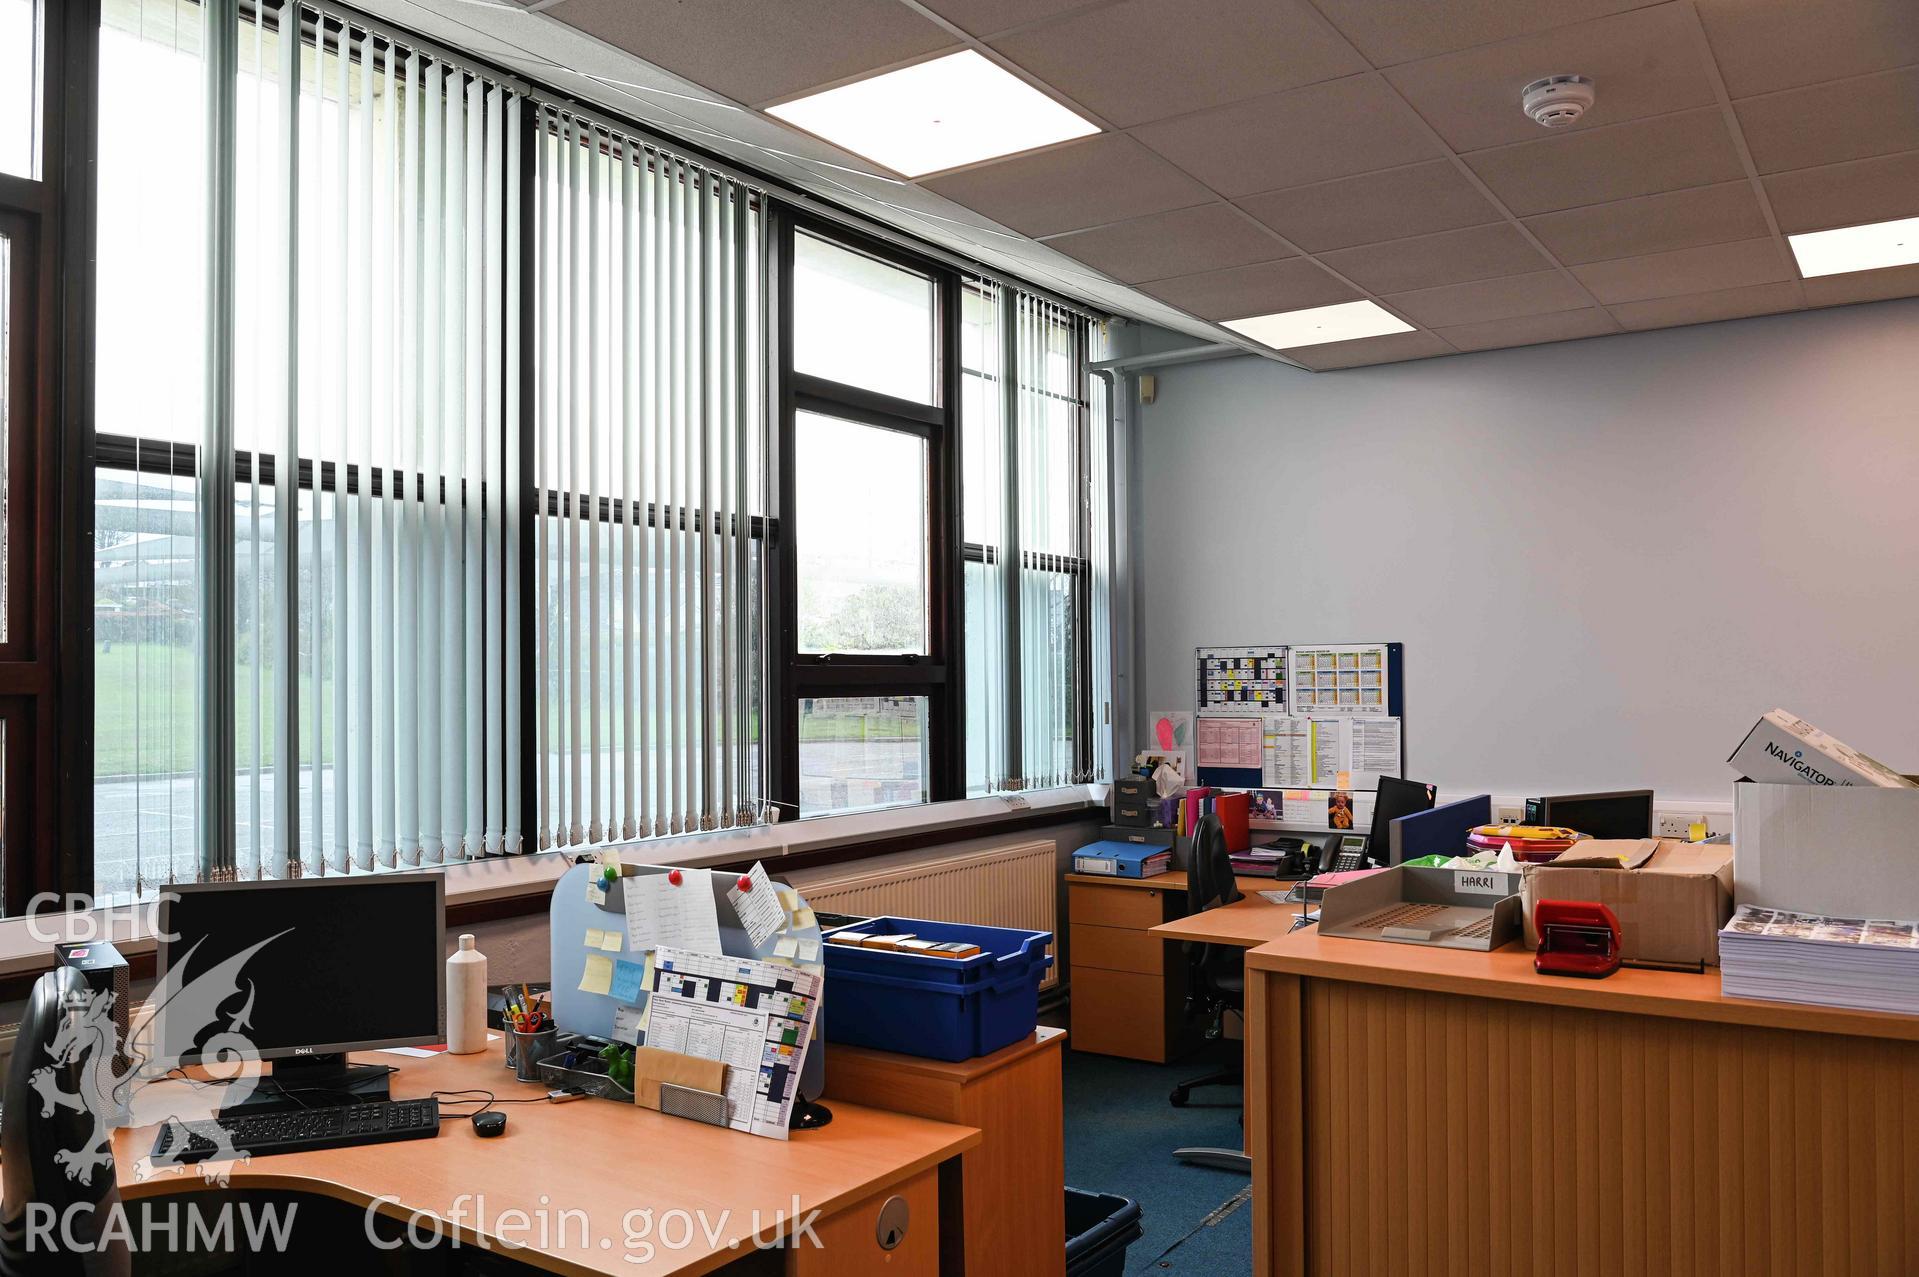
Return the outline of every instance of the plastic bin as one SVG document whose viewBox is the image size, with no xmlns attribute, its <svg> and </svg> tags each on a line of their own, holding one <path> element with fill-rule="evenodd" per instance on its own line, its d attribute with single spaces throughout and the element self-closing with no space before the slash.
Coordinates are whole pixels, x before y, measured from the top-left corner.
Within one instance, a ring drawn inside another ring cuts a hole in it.
<svg viewBox="0 0 1919 1277">
<path fill-rule="evenodd" d="M 850 947 L 829 942 L 824 945 L 828 981 L 820 1007 L 826 1040 L 954 1062 L 997 1051 L 1031 1034 L 1037 1022 L 1038 986 L 1053 958 L 1046 952 L 1052 933 L 937 921 L 884 917 L 865 920 L 852 929 L 873 934 L 913 934 L 924 940 L 967 942 L 979 946 L 982 953 L 960 961 L 905 952 Z"/>
<path fill-rule="evenodd" d="M 1128 1246 L 1143 1235 L 1142 1210 L 1135 1200 L 1121 1196 L 1094 1193 L 1067 1187 L 1065 1191 L 1066 1277 L 1123 1277 Z"/>
</svg>

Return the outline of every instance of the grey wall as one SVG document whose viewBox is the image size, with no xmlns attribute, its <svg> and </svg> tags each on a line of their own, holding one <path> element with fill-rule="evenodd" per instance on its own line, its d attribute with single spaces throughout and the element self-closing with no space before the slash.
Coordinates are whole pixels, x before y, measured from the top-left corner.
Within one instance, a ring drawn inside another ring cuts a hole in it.
<svg viewBox="0 0 1919 1277">
<path fill-rule="evenodd" d="M 1500 795 L 1651 786 L 1670 798 L 1729 800 L 1727 757 L 1760 712 L 1782 705 L 1904 771 L 1919 769 L 1919 300 L 1900 301 L 1314 375 L 1250 357 L 1162 370 L 1157 404 L 1142 409 L 1140 678 L 1147 710 L 1191 705 L 1197 644 L 1395 640 L 1405 642 L 1409 775 Z"/>
</svg>

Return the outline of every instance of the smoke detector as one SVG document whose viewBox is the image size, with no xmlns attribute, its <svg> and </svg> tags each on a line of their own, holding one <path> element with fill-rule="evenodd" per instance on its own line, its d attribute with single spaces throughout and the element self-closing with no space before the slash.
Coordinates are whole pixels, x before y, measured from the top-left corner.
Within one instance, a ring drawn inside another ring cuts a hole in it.
<svg viewBox="0 0 1919 1277">
<path fill-rule="evenodd" d="M 1595 87 L 1592 80 L 1580 75 L 1559 75 L 1539 79 L 1525 86 L 1522 92 L 1522 108 L 1529 118 L 1546 128 L 1561 128 L 1575 123 L 1594 105 Z"/>
</svg>

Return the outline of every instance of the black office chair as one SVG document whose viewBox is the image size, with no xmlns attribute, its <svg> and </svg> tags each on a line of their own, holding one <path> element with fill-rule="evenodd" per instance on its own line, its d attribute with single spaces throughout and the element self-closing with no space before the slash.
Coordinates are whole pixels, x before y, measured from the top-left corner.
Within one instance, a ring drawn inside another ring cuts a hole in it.
<svg viewBox="0 0 1919 1277">
<path fill-rule="evenodd" d="M 1184 949 L 1189 971 L 1188 1010 L 1213 1016 L 1208 1038 L 1224 1039 L 1224 1017 L 1228 1012 L 1243 1015 L 1244 996 L 1243 951 L 1232 945 L 1185 942 Z M 1240 900 L 1223 828 L 1216 816 L 1202 817 L 1194 832 L 1188 872 L 1188 915 Z M 1241 1149 L 1190 1147 L 1174 1150 L 1176 1160 L 1250 1174 L 1250 1157 Z M 1169 1095 L 1170 1102 L 1177 1107 L 1186 1105 L 1194 1088 L 1217 1085 L 1244 1086 L 1243 1064 L 1237 1061 L 1231 1066 L 1178 1084 Z"/>
<path fill-rule="evenodd" d="M 95 1118 L 87 1108 L 44 1102 L 32 1079 L 38 1069 L 51 1067 L 52 1092 L 65 1096 L 82 1095 L 82 1060 L 61 1061 L 53 1056 L 53 1042 L 72 1006 L 85 1007 L 89 991 L 78 971 L 62 966 L 38 978 L 23 1012 L 5 1079 L 0 1135 L 0 1276 L 55 1274 L 61 1277 L 128 1277 L 132 1261 L 123 1231 L 108 1230 L 109 1218 L 120 1211 L 120 1197 L 110 1153 L 104 1166 L 94 1164 L 75 1178 L 54 1158 L 57 1152 L 82 1148 L 95 1134 Z M 30 1205 L 51 1209 L 52 1229 L 29 1217 Z M 83 1244 L 79 1254 L 61 1248 L 69 1237 Z M 29 1227 L 39 1233 L 29 1245 Z"/>
</svg>

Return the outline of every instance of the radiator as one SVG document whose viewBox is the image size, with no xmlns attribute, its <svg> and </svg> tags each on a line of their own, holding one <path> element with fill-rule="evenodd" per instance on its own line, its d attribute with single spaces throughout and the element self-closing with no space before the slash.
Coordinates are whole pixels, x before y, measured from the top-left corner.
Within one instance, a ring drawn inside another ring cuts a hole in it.
<svg viewBox="0 0 1919 1277">
<path fill-rule="evenodd" d="M 789 879 L 816 911 L 873 916 L 887 915 L 1047 931 L 1056 935 L 1058 868 L 1056 843 L 1048 839 L 996 849 L 955 854 L 909 855 L 794 872 Z M 1057 964 L 1044 975 L 1041 989 L 1051 989 L 1058 981 Z"/>
</svg>

